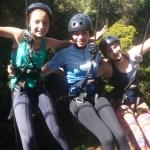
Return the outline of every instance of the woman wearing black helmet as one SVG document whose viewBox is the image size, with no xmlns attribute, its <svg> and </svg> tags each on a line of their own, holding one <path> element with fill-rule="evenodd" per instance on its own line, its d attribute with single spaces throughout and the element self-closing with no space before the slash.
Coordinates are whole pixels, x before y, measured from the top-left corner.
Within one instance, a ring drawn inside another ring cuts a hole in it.
<svg viewBox="0 0 150 150">
<path fill-rule="evenodd" d="M 98 68 L 98 64 L 102 61 L 100 54 L 94 50 L 94 54 L 90 51 L 88 43 L 92 30 L 92 24 L 91 20 L 87 15 L 83 14 L 77 14 L 70 19 L 68 26 L 68 30 L 71 37 L 75 44 L 71 46 L 58 51 L 50 61 L 47 67 L 43 68 L 43 75 L 45 76 L 55 71 L 61 66 L 64 70 L 64 74 L 67 80 L 69 87 L 69 107 L 71 112 L 76 119 L 98 138 L 101 143 L 103 150 L 114 150 L 115 148 L 114 140 L 113 135 L 117 142 L 117 150 L 129 150 L 129 147 L 122 130 L 118 122 L 114 112 L 110 104 L 106 98 L 102 97 L 96 99 L 96 92 L 94 80 L 97 73 Z M 85 82 L 85 77 L 88 73 L 88 78 Z M 90 70 L 89 72 L 89 68 L 93 68 Z M 93 59 L 93 55 L 95 56 Z"/>
<path fill-rule="evenodd" d="M 142 60 L 141 61 L 142 57 L 141 55 L 145 54 L 149 49 L 150 51 L 150 39 L 146 40 L 144 44 L 142 49 L 142 44 L 134 47 L 125 53 L 122 53 L 122 49 L 121 48 L 119 39 L 116 36 L 112 35 L 108 35 L 101 40 L 99 44 L 99 47 L 104 56 L 109 59 L 107 61 L 99 65 L 99 67 L 98 76 L 105 75 L 108 79 L 110 83 L 114 88 L 112 92 L 112 96 L 111 101 L 113 106 L 116 111 L 117 116 L 121 126 L 131 141 L 132 144 L 135 150 L 147 150 L 148 146 L 150 149 L 150 133 L 149 135 L 150 127 L 150 112 L 149 108 L 145 102 L 143 102 L 143 98 L 141 96 L 138 86 L 138 72 L 135 72 L 135 65 L 139 65 L 139 64 Z M 135 77 L 134 81 L 129 88 L 125 88 L 129 85 L 131 77 Z M 135 74 L 135 76 L 132 75 Z"/>
<path fill-rule="evenodd" d="M 21 138 L 22 144 L 24 150 L 36 150 L 36 146 L 33 125 L 32 118 L 31 103 L 34 97 L 37 101 L 38 105 L 44 117 L 48 127 L 51 132 L 56 139 L 64 150 L 68 150 L 70 149 L 67 141 L 65 137 L 60 128 L 52 99 L 49 93 L 46 89 L 42 84 L 43 79 L 40 70 L 44 63 L 45 58 L 46 54 L 46 50 L 50 48 L 59 48 L 66 47 L 72 44 L 68 41 L 60 41 L 52 38 L 48 38 L 44 37 L 48 31 L 52 20 L 52 13 L 49 7 L 42 3 L 32 3 L 28 8 L 28 25 L 29 31 L 16 28 L 12 27 L 0 27 L 0 36 L 2 37 L 11 38 L 13 41 L 12 60 L 12 64 L 8 69 L 11 75 L 11 84 L 13 93 L 13 108 L 15 117 Z M 11 74 L 11 67 L 15 65 L 15 71 Z"/>
</svg>

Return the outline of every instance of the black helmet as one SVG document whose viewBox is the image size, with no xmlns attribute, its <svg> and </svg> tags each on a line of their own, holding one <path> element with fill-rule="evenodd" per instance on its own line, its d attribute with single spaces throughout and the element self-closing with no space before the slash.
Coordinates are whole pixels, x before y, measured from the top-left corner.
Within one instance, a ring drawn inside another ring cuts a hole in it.
<svg viewBox="0 0 150 150">
<path fill-rule="evenodd" d="M 48 15 L 51 22 L 52 20 L 52 12 L 50 8 L 45 4 L 44 3 L 34 2 L 36 3 L 32 3 L 32 4 L 28 6 L 28 15 L 32 10 L 37 9 L 41 9 L 44 10 Z"/>
<path fill-rule="evenodd" d="M 99 48 L 105 57 L 106 57 L 106 47 L 112 43 L 115 42 L 119 42 L 119 40 L 116 36 L 112 35 L 109 35 L 105 37 L 100 41 L 99 46 Z"/>
<path fill-rule="evenodd" d="M 84 14 L 77 14 L 71 18 L 68 24 L 68 31 L 71 32 L 77 31 L 88 30 L 92 31 L 93 30 L 92 23 L 92 22 L 89 16 Z"/>
</svg>

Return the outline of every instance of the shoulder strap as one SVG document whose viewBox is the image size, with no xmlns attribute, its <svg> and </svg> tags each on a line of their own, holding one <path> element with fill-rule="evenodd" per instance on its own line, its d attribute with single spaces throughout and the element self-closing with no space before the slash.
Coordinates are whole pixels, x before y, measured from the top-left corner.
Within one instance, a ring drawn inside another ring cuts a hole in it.
<svg viewBox="0 0 150 150">
<path fill-rule="evenodd" d="M 27 60 L 24 66 L 21 71 L 21 73 L 18 77 L 15 83 L 16 84 L 18 84 L 19 81 L 23 75 L 25 73 L 29 63 L 31 61 L 34 67 L 35 67 L 34 63 L 32 59 L 31 55 L 34 49 L 34 42 L 30 34 L 31 33 L 25 32 L 24 33 L 24 39 L 26 42 L 27 47 L 30 51 L 27 55 Z"/>
<path fill-rule="evenodd" d="M 87 72 L 83 80 L 81 80 L 78 82 L 72 85 L 69 86 L 71 87 L 84 87 L 84 86 L 87 81 L 89 75 L 93 67 L 93 63 L 91 61 L 91 66 Z"/>
<path fill-rule="evenodd" d="M 90 59 L 91 65 L 85 76 L 83 80 L 81 80 L 78 82 L 70 86 L 71 87 L 80 87 L 80 88 L 85 86 L 89 75 L 91 72 L 93 68 L 93 61 L 95 58 L 97 53 L 97 49 L 95 44 L 94 43 L 90 43 L 89 46 Z"/>
<path fill-rule="evenodd" d="M 132 75 L 128 84 L 125 88 L 124 87 L 122 98 L 123 96 L 122 103 L 126 100 L 129 105 L 129 103 L 127 95 L 129 89 L 135 80 L 137 78 L 135 76 L 137 72 L 139 65 L 140 67 L 140 63 L 142 60 L 142 56 L 138 54 L 138 55 L 135 56 L 135 60 L 134 69 L 135 69 L 133 75 Z M 139 99 L 138 97 L 135 103 L 135 107 L 134 109 L 136 112 L 136 108 L 138 104 L 136 103 L 139 103 Z"/>
<path fill-rule="evenodd" d="M 124 92 L 126 92 L 135 80 L 135 76 L 137 72 L 139 65 L 140 67 L 140 63 L 142 60 L 142 56 L 138 54 L 138 55 L 135 56 L 135 60 L 134 63 L 135 61 L 134 66 L 134 72 L 130 79 L 130 80 L 128 84 L 124 89 Z"/>
<path fill-rule="evenodd" d="M 32 62 L 33 66 L 35 66 L 31 57 L 31 53 L 33 52 L 33 48 L 34 44 L 33 40 L 30 35 L 29 33 L 25 32 L 24 33 L 24 38 L 26 42 L 27 47 L 31 50 L 30 51 L 28 55 L 27 53 L 28 57 L 27 60 L 22 70 L 21 69 L 21 73 L 18 77 L 14 85 L 16 86 L 12 89 L 12 96 L 13 96 L 14 90 L 19 91 L 20 91 L 22 85 L 20 84 L 19 83 L 20 78 L 21 79 L 25 72 L 30 61 Z M 13 114 L 13 107 L 12 107 L 8 117 L 9 120 L 12 116 Z M 12 99 L 12 106 L 13 104 L 13 98 Z"/>
</svg>

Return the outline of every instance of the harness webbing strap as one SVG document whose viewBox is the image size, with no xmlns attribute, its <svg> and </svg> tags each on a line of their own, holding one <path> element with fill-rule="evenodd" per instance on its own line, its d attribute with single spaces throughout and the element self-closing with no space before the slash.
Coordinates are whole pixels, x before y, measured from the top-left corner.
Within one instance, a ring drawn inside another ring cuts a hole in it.
<svg viewBox="0 0 150 150">
<path fill-rule="evenodd" d="M 100 9 L 101 5 L 101 0 L 99 0 L 98 6 L 98 10 L 96 18 L 96 23 L 94 33 L 95 31 L 94 35 L 95 33 L 94 38 L 94 42 L 95 44 L 96 36 L 97 28 L 98 22 L 100 11 L 101 7 Z"/>
<path fill-rule="evenodd" d="M 135 55 L 135 60 L 134 69 L 135 69 L 133 74 L 132 75 L 127 86 L 123 89 L 122 99 L 120 102 L 118 99 L 119 102 L 123 104 L 124 102 L 128 102 L 127 103 L 130 107 L 130 101 L 129 103 L 128 94 L 127 96 L 129 89 L 131 89 L 134 82 L 136 78 L 136 74 L 141 61 L 142 61 L 142 57 L 143 56 L 139 55 L 136 57 Z M 140 100 L 139 94 L 136 99 L 134 110 L 135 111 L 136 111 L 138 104 L 139 106 Z M 137 86 L 137 84 L 135 88 L 139 88 Z"/>
<path fill-rule="evenodd" d="M 28 36 L 30 35 L 25 33 L 24 36 L 27 46 L 30 48 L 30 53 L 26 55 L 28 55 L 28 56 L 27 60 L 24 66 L 21 71 L 21 73 L 18 77 L 15 83 L 13 89 L 12 87 L 12 92 L 13 92 L 15 91 L 19 92 L 23 84 L 23 82 L 19 82 L 22 78 L 27 69 L 27 67 L 30 61 L 32 62 L 33 67 L 35 67 L 36 69 L 36 67 L 31 57 L 31 55 L 33 51 L 33 43 L 34 45 L 33 39 L 31 40 L 32 39 Z M 13 104 L 14 98 L 13 93 L 12 94 L 12 106 L 9 114 L 8 119 L 12 119 L 11 118 L 13 115 Z"/>
<path fill-rule="evenodd" d="M 87 72 L 83 80 L 81 80 L 78 82 L 72 85 L 69 86 L 71 87 L 84 87 L 87 81 L 88 77 L 91 72 L 93 67 L 93 63 L 91 61 L 91 66 L 89 70 Z"/>
<path fill-rule="evenodd" d="M 93 42 L 91 46 L 89 45 L 90 60 L 91 64 L 89 69 L 86 73 L 83 80 L 81 80 L 76 83 L 72 85 L 70 85 L 70 88 L 74 87 L 76 88 L 72 91 L 74 92 L 71 92 L 69 97 L 68 98 L 71 102 L 71 100 L 75 100 L 76 101 L 76 105 L 75 112 L 77 117 L 78 115 L 78 111 L 81 105 L 81 104 L 85 102 L 87 98 L 86 99 L 87 94 L 86 91 L 86 87 L 88 80 L 89 75 L 91 72 L 93 68 L 93 61 L 96 57 L 97 51 L 96 47 L 94 43 Z M 94 82 L 94 79 L 93 80 Z"/>
</svg>

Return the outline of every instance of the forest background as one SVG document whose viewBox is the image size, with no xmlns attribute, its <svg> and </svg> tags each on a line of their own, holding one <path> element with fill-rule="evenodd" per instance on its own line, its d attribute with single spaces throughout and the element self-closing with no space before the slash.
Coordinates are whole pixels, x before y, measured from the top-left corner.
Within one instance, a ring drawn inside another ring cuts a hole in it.
<svg viewBox="0 0 150 150">
<path fill-rule="evenodd" d="M 97 30 L 101 30 L 106 23 L 108 30 L 104 35 L 113 34 L 119 37 L 121 42 L 121 45 L 124 51 L 126 51 L 132 47 L 139 44 L 143 42 L 146 30 L 150 15 L 150 0 L 100 0 L 100 6 L 99 17 L 97 26 Z M 90 147 L 95 147 L 100 145 L 96 138 L 83 127 L 68 113 L 66 97 L 67 90 L 67 86 L 63 78 L 56 74 L 53 74 L 46 77 L 46 85 L 53 97 L 56 109 L 61 126 L 74 150 L 84 150 Z M 0 38 L 0 150 L 17 150 L 17 144 L 18 142 L 19 150 L 22 149 L 19 135 L 17 134 L 18 139 L 16 144 L 16 139 L 13 120 L 7 120 L 11 105 L 11 94 L 9 86 L 9 80 L 7 70 L 7 65 L 10 64 L 10 61 L 12 42 L 10 39 Z M 46 35 L 60 40 L 68 40 L 67 24 L 70 18 L 75 14 L 79 13 L 83 13 L 88 14 L 91 18 L 93 22 L 94 29 L 96 25 L 96 21 L 98 10 L 98 0 L 40 0 L 39 2 L 46 3 L 52 9 L 53 15 L 53 21 L 49 33 Z M 1 0 L 0 9 L 0 26 L 12 26 L 20 28 L 26 28 L 26 24 L 25 20 L 26 16 L 25 10 L 26 11 L 25 1 L 19 0 L 11 1 L 13 0 Z M 33 103 L 33 116 L 34 124 L 38 147 L 39 150 L 62 150 L 58 144 L 50 134 L 41 115 L 39 111 Z M 139 71 L 139 82 L 141 91 L 144 95 L 146 101 L 150 106 L 150 76 L 149 78 L 150 70 L 149 62 L 150 60 L 150 52 L 143 56 L 143 60 L 140 66 Z M 103 91 L 108 97 L 110 91 L 112 88 L 104 78 L 105 87 Z M 47 57 L 45 62 L 49 60 L 57 51 L 56 49 L 50 49 L 47 53 Z M 149 28 L 145 39 L 149 38 L 150 32 Z M 29 4 L 37 1 L 29 0 Z"/>
</svg>

